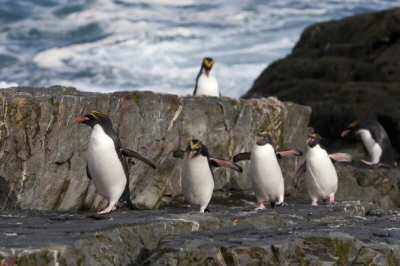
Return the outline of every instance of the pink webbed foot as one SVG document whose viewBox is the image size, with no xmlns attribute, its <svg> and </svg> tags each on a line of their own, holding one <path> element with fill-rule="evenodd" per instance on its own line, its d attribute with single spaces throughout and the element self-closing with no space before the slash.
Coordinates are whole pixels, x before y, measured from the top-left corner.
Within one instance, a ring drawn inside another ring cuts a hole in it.
<svg viewBox="0 0 400 266">
<path fill-rule="evenodd" d="M 367 161 L 362 159 L 361 161 L 365 164 L 370 166 L 374 166 L 375 165 L 371 162 L 369 162 Z"/>
<path fill-rule="evenodd" d="M 101 214 L 108 213 L 115 210 L 116 208 L 116 206 L 114 205 L 112 205 L 107 207 L 101 211 L 97 212 L 97 214 Z"/>
<path fill-rule="evenodd" d="M 334 202 L 334 194 L 330 195 L 328 199 L 329 203 L 329 204 L 333 204 Z"/>
<path fill-rule="evenodd" d="M 261 204 L 259 201 L 257 208 L 256 206 L 255 210 L 262 210 L 266 209 L 265 205 L 261 202 Z"/>
<path fill-rule="evenodd" d="M 318 206 L 318 202 L 317 204 L 318 199 L 314 198 L 312 198 L 312 202 L 311 206 Z"/>
</svg>

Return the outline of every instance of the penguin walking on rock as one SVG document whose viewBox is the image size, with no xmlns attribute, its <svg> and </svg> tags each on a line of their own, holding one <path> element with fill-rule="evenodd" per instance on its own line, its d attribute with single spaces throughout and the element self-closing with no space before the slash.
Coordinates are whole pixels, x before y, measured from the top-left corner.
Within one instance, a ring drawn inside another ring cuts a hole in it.
<svg viewBox="0 0 400 266">
<path fill-rule="evenodd" d="M 212 68 L 214 64 L 214 60 L 211 58 L 207 57 L 203 59 L 201 67 L 196 79 L 196 83 L 193 95 L 196 96 L 203 96 L 201 95 L 219 97 L 220 95 L 218 83 L 216 78 L 211 72 Z"/>
<path fill-rule="evenodd" d="M 282 204 L 284 197 L 284 179 L 277 159 L 289 156 L 301 156 L 302 152 L 294 149 L 290 150 L 275 151 L 270 133 L 266 131 L 262 131 L 256 135 L 254 144 L 251 151 L 252 152 L 240 153 L 233 157 L 233 162 L 237 162 L 243 160 L 250 160 L 250 176 L 254 192 L 257 199 L 258 205 L 255 210 L 261 210 L 266 208 L 263 202 L 270 202 L 271 207 L 273 208 Z"/>
<path fill-rule="evenodd" d="M 297 188 L 300 179 L 303 174 L 306 173 L 307 188 L 312 201 L 312 206 L 317 206 L 318 199 L 328 199 L 329 203 L 334 203 L 334 197 L 338 187 L 338 178 L 336 170 L 332 162 L 340 161 L 343 162 L 352 162 L 352 157 L 345 153 L 340 153 L 328 154 L 326 150 L 320 146 L 321 136 L 316 133 L 311 133 L 307 139 L 308 149 L 305 162 L 302 164 L 296 172 L 293 182 L 294 187 Z"/>
<path fill-rule="evenodd" d="M 224 167 L 232 169 L 239 172 L 243 171 L 241 167 L 238 165 L 229 161 L 210 157 L 207 147 L 199 140 L 195 139 L 189 140 L 189 142 L 185 151 L 181 150 L 177 150 L 172 153 L 175 158 L 182 158 L 183 162 L 181 172 L 182 191 L 185 198 L 189 203 L 191 210 L 201 212 L 199 213 L 209 212 L 208 206 L 212 196 L 214 188 L 214 175 L 211 167 Z"/>
<path fill-rule="evenodd" d="M 349 124 L 348 128 L 341 133 L 341 137 L 344 137 L 351 133 L 355 134 L 361 140 L 368 152 L 371 158 L 371 161 L 361 160 L 364 164 L 371 166 L 395 167 L 397 164 L 394 159 L 392 147 L 390 140 L 385 130 L 379 122 L 372 120 L 366 120 L 362 121 L 357 121 Z"/>
<path fill-rule="evenodd" d="M 111 121 L 108 116 L 101 112 L 97 111 L 92 111 L 83 116 L 75 118 L 72 122 L 86 124 L 93 129 L 91 136 L 87 153 L 87 164 L 86 168 L 87 176 L 91 179 L 99 194 L 108 200 L 108 206 L 104 209 L 98 212 L 98 214 L 107 213 L 116 209 L 116 203 L 120 200 L 125 202 L 130 209 L 137 209 L 130 199 L 129 180 L 129 175 L 128 166 L 125 157 L 131 157 L 139 160 L 145 163 L 154 169 L 156 168 L 152 162 L 138 153 L 134 151 L 121 147 L 120 139 L 113 129 Z"/>
</svg>

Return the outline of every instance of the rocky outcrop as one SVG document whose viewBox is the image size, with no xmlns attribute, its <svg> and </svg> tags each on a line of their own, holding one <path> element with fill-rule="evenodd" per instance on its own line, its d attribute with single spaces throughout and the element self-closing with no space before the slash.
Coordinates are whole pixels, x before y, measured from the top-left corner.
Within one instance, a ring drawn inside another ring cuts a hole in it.
<svg viewBox="0 0 400 266">
<path fill-rule="evenodd" d="M 0 265 L 190 265 L 252 265 L 256 264 L 281 265 L 348 265 L 352 264 L 373 265 L 398 265 L 400 261 L 399 252 L 399 229 L 394 225 L 399 223 L 399 217 L 396 212 L 386 213 L 385 217 L 369 216 L 365 217 L 364 209 L 355 202 L 344 202 L 331 206 L 311 207 L 289 199 L 289 203 L 273 211 L 250 211 L 249 208 L 216 206 L 214 213 L 204 214 L 188 213 L 182 209 L 168 211 L 116 211 L 108 215 L 96 216 L 89 213 L 70 213 L 29 211 L 13 212 L 3 212 L 0 216 Z"/>
<path fill-rule="evenodd" d="M 318 132 L 328 140 L 326 144 L 327 148 L 333 150 L 349 144 L 338 140 L 340 132 L 351 122 L 355 120 L 371 119 L 379 121 L 387 131 L 398 153 L 400 149 L 400 112 L 398 112 L 400 88 L 400 64 L 398 58 L 400 58 L 400 8 L 391 10 L 354 16 L 337 21 L 324 22 L 313 25 L 306 29 L 290 55 L 283 59 L 273 63 L 256 79 L 252 87 L 242 98 L 247 98 L 275 96 L 284 101 L 291 101 L 312 107 L 313 112 L 310 124 Z"/>
<path fill-rule="evenodd" d="M 158 170 L 154 170 L 142 163 L 129 162 L 132 201 L 142 208 L 154 208 L 166 205 L 181 193 L 180 180 L 181 161 L 172 157 L 171 150 L 185 148 L 189 139 L 193 137 L 199 138 L 207 145 L 212 156 L 230 159 L 236 153 L 249 150 L 252 144 L 254 133 L 262 129 L 271 130 L 276 145 L 281 148 L 296 147 L 303 149 L 310 113 L 310 108 L 290 103 L 283 103 L 274 98 L 247 100 L 241 100 L 225 98 L 201 98 L 185 97 L 147 92 L 119 92 L 108 94 L 82 93 L 73 88 L 54 87 L 50 88 L 15 88 L 0 91 L 1 102 L 0 111 L 0 209 L 79 210 L 96 210 L 107 203 L 98 195 L 86 175 L 86 162 L 85 155 L 91 130 L 84 126 L 71 123 L 74 118 L 96 108 L 110 115 L 114 127 L 120 137 L 123 146 L 140 152 L 156 164 Z M 225 197 L 231 191 L 249 191 L 251 187 L 247 175 L 218 168 L 215 172 L 216 192 Z M 289 178 L 301 158 L 289 158 L 285 163 Z"/>
</svg>

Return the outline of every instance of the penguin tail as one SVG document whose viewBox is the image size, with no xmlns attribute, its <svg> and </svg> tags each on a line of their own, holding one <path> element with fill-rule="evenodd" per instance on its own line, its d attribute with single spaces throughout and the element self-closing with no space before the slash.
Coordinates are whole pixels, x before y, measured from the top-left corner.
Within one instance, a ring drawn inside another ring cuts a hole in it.
<svg viewBox="0 0 400 266">
<path fill-rule="evenodd" d="M 125 202 L 129 209 L 133 210 L 137 210 L 138 209 L 136 205 L 129 199 L 125 201 Z"/>
</svg>

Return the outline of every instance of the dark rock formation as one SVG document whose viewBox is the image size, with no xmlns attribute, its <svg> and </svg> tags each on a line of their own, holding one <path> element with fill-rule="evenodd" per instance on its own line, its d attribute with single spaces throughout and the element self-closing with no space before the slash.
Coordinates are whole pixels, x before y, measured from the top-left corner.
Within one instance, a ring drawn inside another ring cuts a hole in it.
<svg viewBox="0 0 400 266">
<path fill-rule="evenodd" d="M 311 106 L 313 111 L 310 125 L 324 137 L 328 139 L 327 148 L 333 150 L 347 143 L 338 143 L 337 139 L 341 131 L 353 120 L 372 119 L 379 121 L 388 132 L 393 144 L 398 152 L 400 151 L 400 113 L 399 109 L 400 93 L 400 8 L 381 12 L 359 15 L 340 20 L 315 24 L 306 29 L 290 55 L 270 65 L 255 81 L 251 89 L 242 98 L 253 98 L 275 96 L 284 101 L 291 101 L 301 104 Z"/>
</svg>

